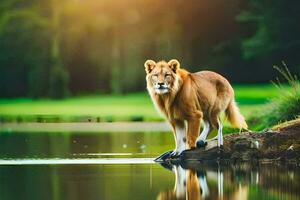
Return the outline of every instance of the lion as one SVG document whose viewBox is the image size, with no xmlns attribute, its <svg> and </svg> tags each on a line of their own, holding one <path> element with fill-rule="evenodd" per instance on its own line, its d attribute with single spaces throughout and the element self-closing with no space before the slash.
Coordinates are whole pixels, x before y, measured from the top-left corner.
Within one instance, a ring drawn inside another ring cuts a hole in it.
<svg viewBox="0 0 300 200">
<path fill-rule="evenodd" d="M 173 59 L 168 62 L 164 61 L 156 62 L 152 60 L 147 60 L 144 64 L 146 75 L 147 89 L 155 106 L 159 112 L 163 114 L 172 127 L 176 145 L 174 150 L 164 154 L 163 159 L 171 157 L 177 157 L 184 151 L 198 147 L 199 148 L 205 147 L 208 134 L 214 129 L 218 129 L 218 147 L 223 148 L 222 123 L 220 119 L 220 114 L 224 111 L 226 117 L 233 127 L 239 128 L 240 130 L 248 128 L 245 120 L 235 102 L 234 95 L 234 91 L 228 80 L 219 74 L 211 71 L 203 71 L 191 73 L 186 70 L 181 68 L 178 60 Z M 201 121 L 203 121 L 203 129 L 199 137 Z"/>
</svg>

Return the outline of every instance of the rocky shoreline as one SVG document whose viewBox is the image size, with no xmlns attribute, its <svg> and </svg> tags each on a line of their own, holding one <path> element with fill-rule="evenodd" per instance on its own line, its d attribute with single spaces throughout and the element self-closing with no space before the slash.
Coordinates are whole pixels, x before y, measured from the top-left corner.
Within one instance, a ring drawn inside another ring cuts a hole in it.
<svg viewBox="0 0 300 200">
<path fill-rule="evenodd" d="M 177 158 L 169 158 L 161 162 L 181 163 L 193 161 L 202 162 L 227 162 L 231 163 L 238 162 L 270 162 L 279 161 L 300 162 L 300 123 L 297 123 L 273 130 L 269 130 L 262 132 L 245 132 L 237 134 L 232 134 L 224 136 L 224 147 L 220 149 L 221 148 L 216 147 L 217 141 L 210 141 L 205 148 L 189 150 L 184 152 Z"/>
</svg>

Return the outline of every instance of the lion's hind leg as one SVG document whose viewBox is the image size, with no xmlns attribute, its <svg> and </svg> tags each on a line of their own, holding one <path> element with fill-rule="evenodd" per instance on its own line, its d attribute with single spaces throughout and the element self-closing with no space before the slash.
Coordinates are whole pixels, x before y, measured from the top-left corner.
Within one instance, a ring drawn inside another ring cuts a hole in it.
<svg viewBox="0 0 300 200">
<path fill-rule="evenodd" d="M 218 136 L 217 134 L 218 142 L 218 147 L 222 147 L 223 145 L 223 135 L 222 130 L 223 126 L 219 117 L 218 114 L 214 114 L 216 115 L 212 115 L 210 119 L 212 126 L 218 130 Z"/>
<path fill-rule="evenodd" d="M 207 142 L 206 144 L 206 139 L 211 130 L 211 126 L 208 120 L 204 120 L 203 127 L 203 129 L 200 135 L 197 140 L 196 144 L 197 148 L 201 148 L 206 146 Z"/>
</svg>

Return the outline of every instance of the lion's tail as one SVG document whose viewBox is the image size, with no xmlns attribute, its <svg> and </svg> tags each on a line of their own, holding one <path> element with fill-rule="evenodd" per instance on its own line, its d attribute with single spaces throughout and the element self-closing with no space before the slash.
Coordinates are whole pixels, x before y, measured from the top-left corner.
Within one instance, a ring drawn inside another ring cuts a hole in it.
<svg viewBox="0 0 300 200">
<path fill-rule="evenodd" d="M 226 118 L 227 118 L 232 125 L 233 126 L 237 128 L 242 129 L 248 130 L 248 126 L 243 116 L 240 112 L 239 109 L 236 104 L 234 100 L 231 100 L 231 101 L 225 111 Z"/>
</svg>

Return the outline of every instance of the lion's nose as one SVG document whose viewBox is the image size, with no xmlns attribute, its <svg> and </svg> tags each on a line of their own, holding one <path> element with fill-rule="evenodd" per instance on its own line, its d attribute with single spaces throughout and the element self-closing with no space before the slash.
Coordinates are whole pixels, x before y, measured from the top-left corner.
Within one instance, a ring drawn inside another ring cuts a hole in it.
<svg viewBox="0 0 300 200">
<path fill-rule="evenodd" d="M 158 84 L 160 87 L 165 85 L 163 84 L 165 83 L 158 83 Z"/>
</svg>

